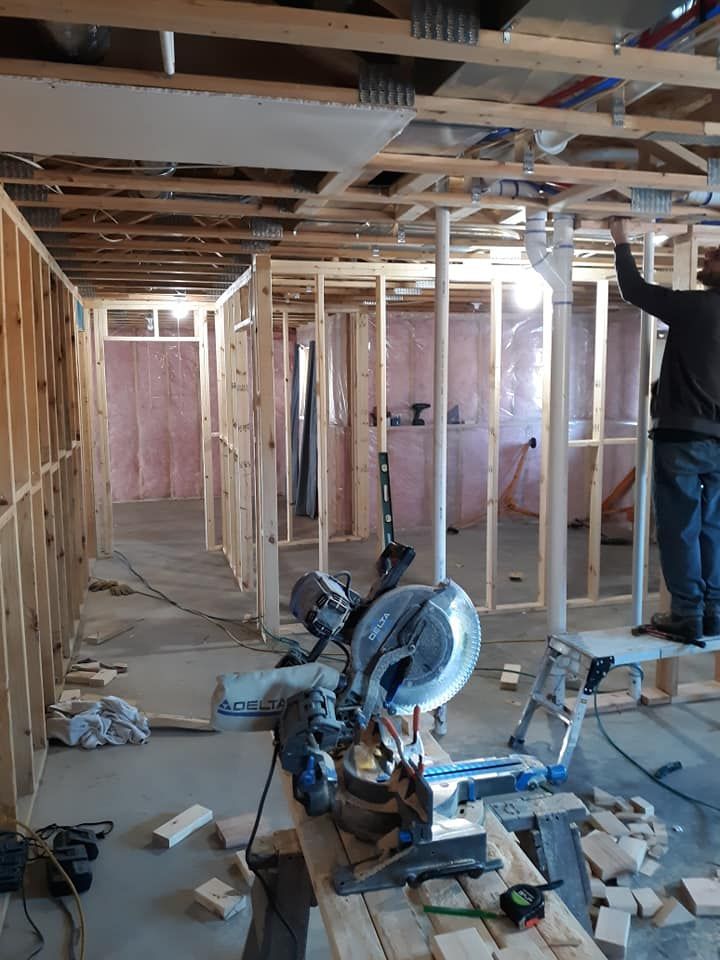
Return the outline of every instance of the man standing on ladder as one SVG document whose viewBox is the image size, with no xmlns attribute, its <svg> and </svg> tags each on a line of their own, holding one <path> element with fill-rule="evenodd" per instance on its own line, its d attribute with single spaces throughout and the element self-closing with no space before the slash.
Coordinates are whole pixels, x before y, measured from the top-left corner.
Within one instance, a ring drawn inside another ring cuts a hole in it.
<svg viewBox="0 0 720 960">
<path fill-rule="evenodd" d="M 654 501 L 658 542 L 662 570 L 671 598 L 671 613 L 652 616 L 653 627 L 690 642 L 704 636 L 720 636 L 720 247 L 707 251 L 697 280 L 708 289 L 677 291 L 644 281 L 631 254 L 626 221 L 615 217 L 609 225 L 615 246 L 617 281 L 624 300 L 667 324 L 669 329 L 659 380 L 653 387 L 651 407 L 653 426 L 650 434 L 654 442 Z"/>
</svg>

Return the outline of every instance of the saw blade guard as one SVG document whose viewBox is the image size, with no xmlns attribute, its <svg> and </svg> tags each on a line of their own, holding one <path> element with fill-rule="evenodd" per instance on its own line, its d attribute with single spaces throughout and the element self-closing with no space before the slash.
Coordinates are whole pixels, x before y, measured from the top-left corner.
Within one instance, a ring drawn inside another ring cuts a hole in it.
<svg viewBox="0 0 720 960">
<path fill-rule="evenodd" d="M 403 679 L 392 694 L 386 706 L 392 712 L 403 715 L 411 714 L 416 704 L 424 713 L 446 703 L 460 691 L 472 674 L 479 655 L 481 644 L 481 628 L 474 604 L 462 588 L 451 579 L 435 587 L 412 585 L 398 588 L 378 598 L 365 613 L 353 631 L 351 651 L 353 669 L 360 674 L 371 670 L 374 658 L 389 644 L 394 644 L 393 629 L 413 605 L 423 603 L 419 624 L 414 626 L 415 649 L 409 667 L 405 662 Z M 387 691 L 396 685 L 389 680 L 381 683 Z"/>
</svg>

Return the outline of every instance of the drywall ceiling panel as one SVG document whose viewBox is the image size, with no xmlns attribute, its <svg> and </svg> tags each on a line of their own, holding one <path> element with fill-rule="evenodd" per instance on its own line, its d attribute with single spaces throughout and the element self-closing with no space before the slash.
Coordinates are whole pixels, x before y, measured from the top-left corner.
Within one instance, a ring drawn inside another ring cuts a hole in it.
<svg viewBox="0 0 720 960">
<path fill-rule="evenodd" d="M 415 112 L 409 109 L 324 104 L 234 95 L 73 82 L 2 75 L 0 79 L 0 151 L 197 163 L 315 171 L 339 171 L 361 165 L 379 151 L 412 120 Z"/>
</svg>

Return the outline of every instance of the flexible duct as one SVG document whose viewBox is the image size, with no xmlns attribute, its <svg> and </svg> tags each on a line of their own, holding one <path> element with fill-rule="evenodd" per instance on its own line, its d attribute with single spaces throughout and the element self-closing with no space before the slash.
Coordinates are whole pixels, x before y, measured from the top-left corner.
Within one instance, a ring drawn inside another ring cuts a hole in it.
<svg viewBox="0 0 720 960">
<path fill-rule="evenodd" d="M 515 180 L 505 179 L 492 182 L 488 187 L 482 189 L 482 194 L 486 196 L 496 196 L 514 199 L 519 198 L 535 199 L 544 191 L 541 185 L 529 182 Z"/>
<path fill-rule="evenodd" d="M 549 421 L 547 558 L 545 579 L 548 631 L 549 635 L 565 633 L 567 628 L 567 511 L 568 489 L 568 431 L 569 423 L 568 400 L 569 360 L 568 331 L 572 308 L 572 271 L 574 218 L 566 213 L 554 216 L 552 250 L 547 247 L 546 233 L 547 213 L 541 210 L 526 216 L 526 249 L 531 265 L 551 287 L 553 295 L 553 313 Z"/>
</svg>

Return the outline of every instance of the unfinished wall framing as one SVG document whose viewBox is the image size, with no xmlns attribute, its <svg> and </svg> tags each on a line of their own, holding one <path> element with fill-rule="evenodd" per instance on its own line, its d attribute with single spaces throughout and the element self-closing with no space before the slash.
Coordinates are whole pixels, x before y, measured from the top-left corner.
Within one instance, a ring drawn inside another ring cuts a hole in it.
<svg viewBox="0 0 720 960">
<path fill-rule="evenodd" d="M 76 632 L 87 585 L 89 560 L 95 554 L 93 468 L 90 447 L 92 404 L 91 338 L 77 294 L 7 196 L 0 190 L 0 527 L 0 816 L 6 819 L 27 815 L 42 772 L 46 750 L 45 707 L 54 701 L 74 649 Z"/>
</svg>

